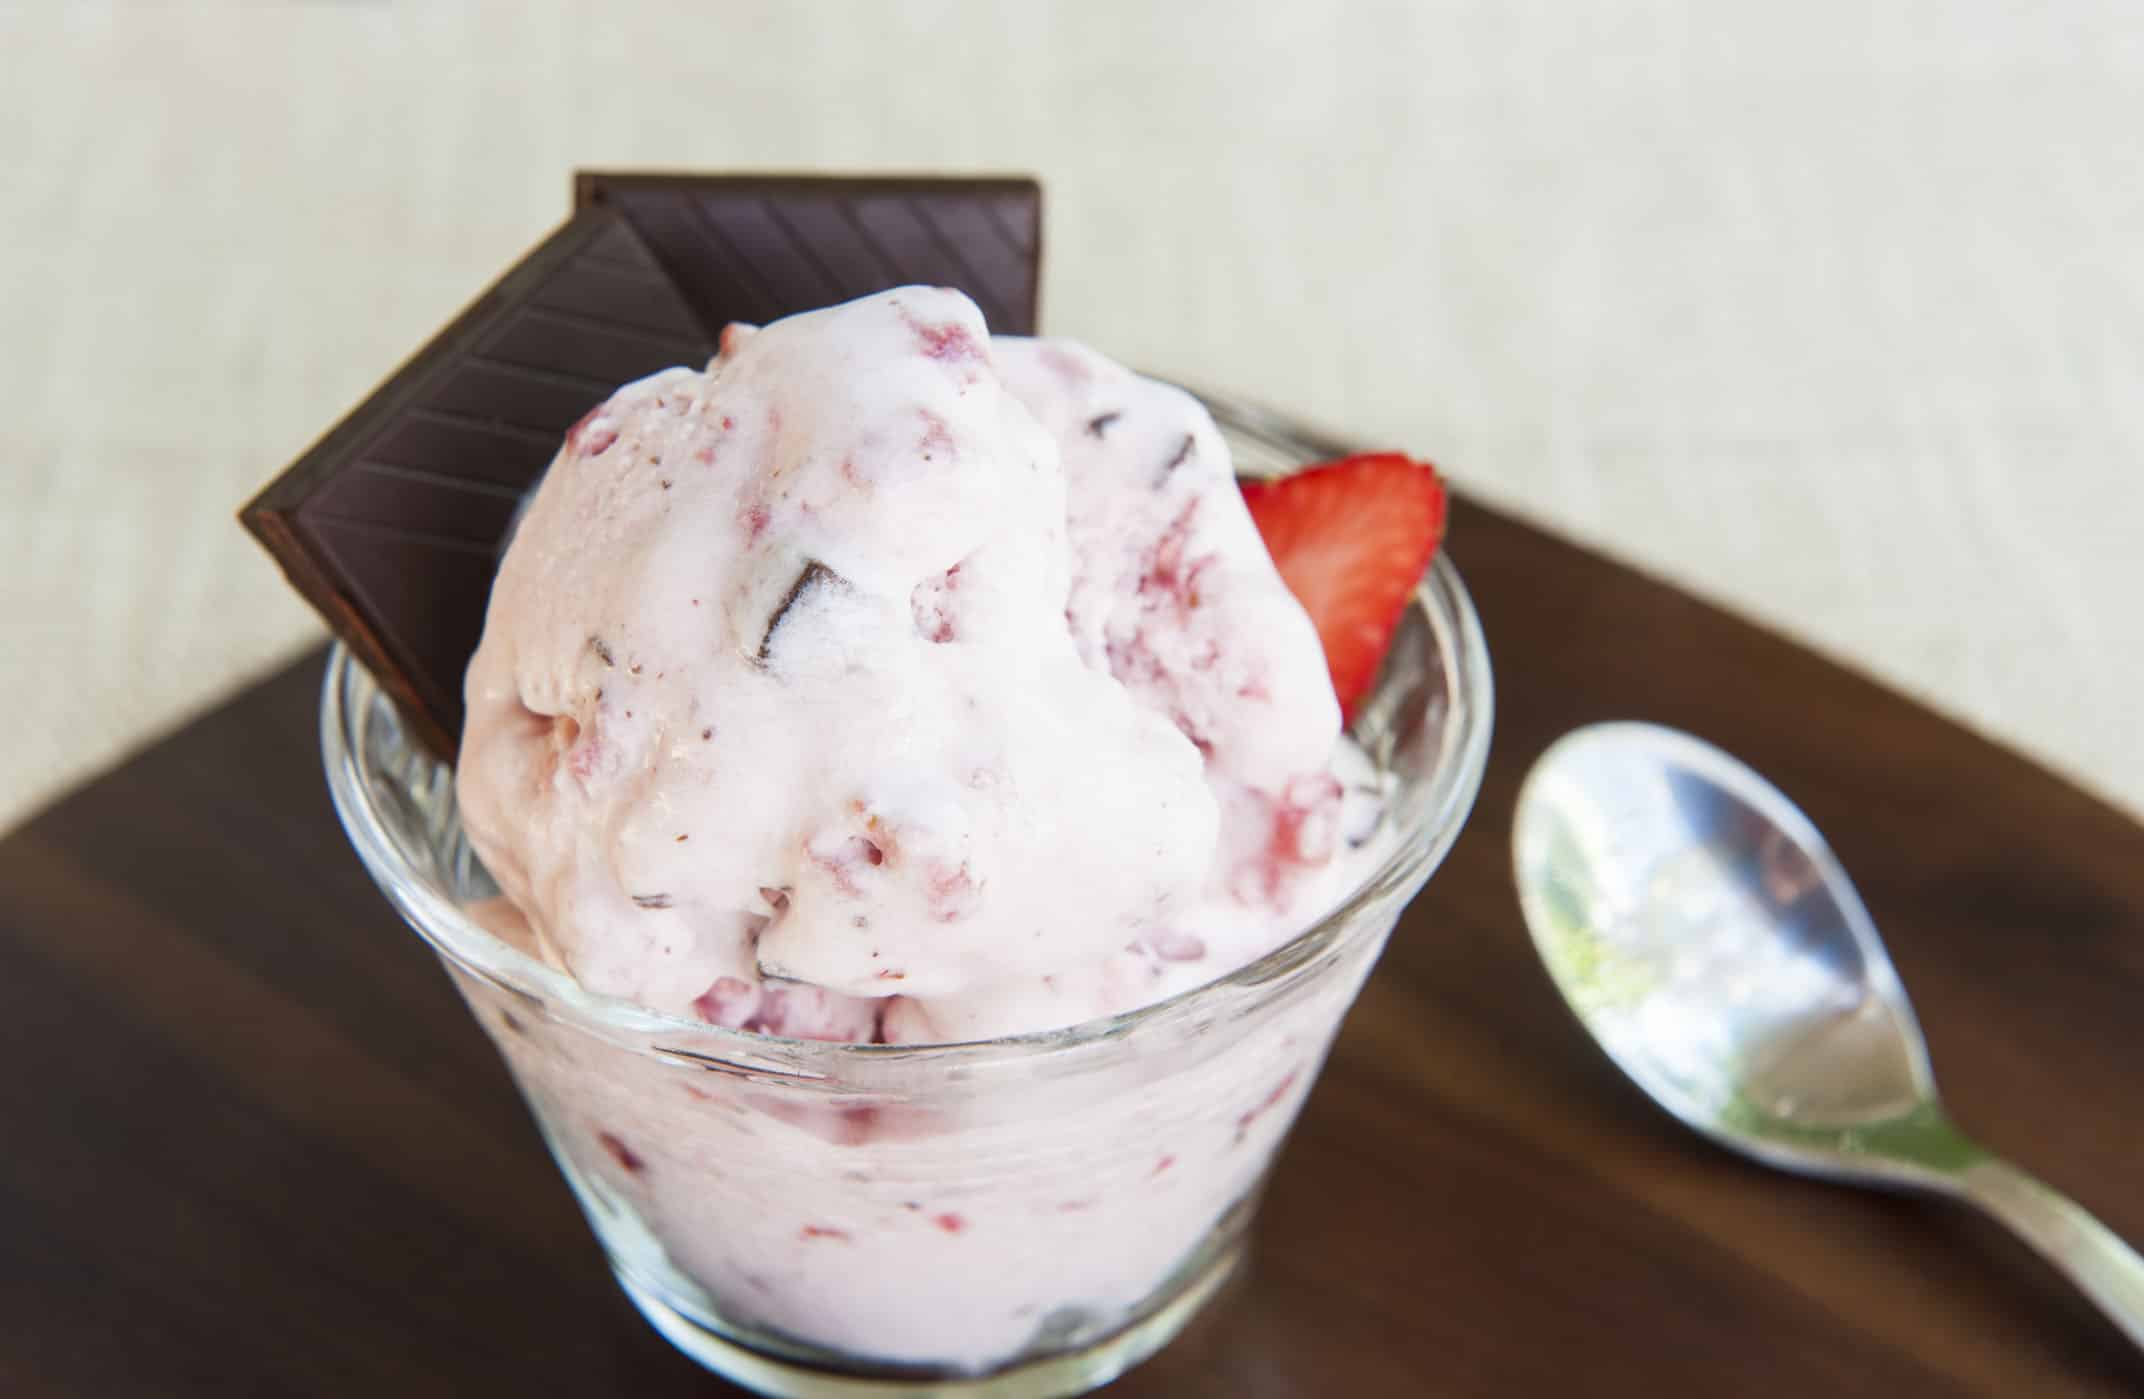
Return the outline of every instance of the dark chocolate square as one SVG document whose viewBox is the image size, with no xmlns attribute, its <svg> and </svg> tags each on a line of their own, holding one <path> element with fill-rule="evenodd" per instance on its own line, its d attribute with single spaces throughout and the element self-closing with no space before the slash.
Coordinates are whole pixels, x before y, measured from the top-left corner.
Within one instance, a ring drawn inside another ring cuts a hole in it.
<svg viewBox="0 0 2144 1399">
<path fill-rule="evenodd" d="M 624 384 L 670 366 L 705 364 L 730 321 L 764 322 L 909 282 L 959 286 L 977 300 L 994 330 L 1031 334 L 1035 325 L 1041 193 L 1033 180 L 587 174 L 577 177 L 575 213 L 243 509 L 241 519 L 393 697 L 429 747 L 452 758 L 463 722 L 462 677 L 480 634 L 501 542 L 520 499 L 553 459 L 568 427 Z"/>
<path fill-rule="evenodd" d="M 610 206 L 623 214 L 693 307 L 702 325 L 716 332 L 731 320 L 764 323 L 795 311 L 836 303 L 908 283 L 957 287 L 976 301 L 993 333 L 1033 335 L 1037 326 L 1042 193 L 1036 180 L 1021 178 L 841 177 L 582 172 L 575 181 L 578 206 Z"/>
<path fill-rule="evenodd" d="M 622 384 L 672 365 L 705 363 L 715 349 L 631 228 L 610 209 L 582 209 L 522 260 L 249 504 L 240 515 L 300 590 L 388 689 L 429 745 L 445 756 L 454 753 L 462 719 L 461 676 L 479 638 L 500 543 L 520 498 L 553 458 L 567 428 Z"/>
</svg>

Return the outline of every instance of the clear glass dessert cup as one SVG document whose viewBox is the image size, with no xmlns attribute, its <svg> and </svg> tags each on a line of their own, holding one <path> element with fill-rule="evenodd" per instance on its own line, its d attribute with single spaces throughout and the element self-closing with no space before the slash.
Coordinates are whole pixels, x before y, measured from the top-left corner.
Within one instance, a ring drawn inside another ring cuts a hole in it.
<svg viewBox="0 0 2144 1399">
<path fill-rule="evenodd" d="M 1259 961 L 1196 989 L 1136 1011 L 1053 1031 L 952 1046 L 873 1046 L 782 1040 L 669 1017 L 592 993 L 485 931 L 481 905 L 497 893 L 459 830 L 451 771 L 419 747 L 371 677 L 338 645 L 328 668 L 321 718 L 334 803 L 358 852 L 391 902 L 433 949 L 504 1058 L 626 1292 L 660 1333 L 708 1368 L 773 1395 L 1074 1394 L 1104 1383 L 1167 1343 L 1241 1264 L 1265 1174 L 1397 917 L 1446 855 L 1474 801 L 1487 755 L 1493 690 L 1478 619 L 1455 569 L 1441 556 L 1423 583 L 1353 734 L 1392 782 L 1390 854 L 1326 917 Z M 1255 409 L 1208 398 L 1245 475 L 1275 474 L 1344 450 Z"/>
</svg>

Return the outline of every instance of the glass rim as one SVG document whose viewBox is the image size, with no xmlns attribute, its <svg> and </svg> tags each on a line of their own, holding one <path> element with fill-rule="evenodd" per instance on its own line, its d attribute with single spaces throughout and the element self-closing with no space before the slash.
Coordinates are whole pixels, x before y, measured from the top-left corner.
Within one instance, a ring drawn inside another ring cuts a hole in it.
<svg viewBox="0 0 2144 1399">
<path fill-rule="evenodd" d="M 817 1078 L 874 1061 L 1067 1051 L 1195 1014 L 1203 1004 L 1285 986 L 1294 973 L 1369 924 L 1369 912 L 1399 892 L 1413 893 L 1442 862 L 1466 822 L 1485 772 L 1493 719 L 1493 684 L 1486 642 L 1472 600 L 1448 554 L 1440 550 L 1413 596 L 1435 639 L 1448 701 L 1437 761 L 1405 803 L 1400 829 L 1387 856 L 1317 921 L 1255 960 L 1204 983 L 1140 1007 L 1064 1026 L 986 1039 L 912 1045 L 800 1040 L 735 1029 L 658 1012 L 630 1000 L 588 991 L 568 974 L 516 949 L 479 924 L 404 855 L 372 795 L 360 727 L 385 692 L 342 642 L 334 641 L 323 681 L 319 730 L 330 794 L 350 842 L 390 903 L 433 950 L 480 980 L 544 1002 L 589 1029 L 631 1036 L 690 1036 L 696 1052 L 719 1046 L 719 1057 L 751 1071 Z M 1269 411 L 1208 400 L 1225 425 L 1289 451 L 1323 454 L 1330 440 L 1291 431 Z"/>
</svg>

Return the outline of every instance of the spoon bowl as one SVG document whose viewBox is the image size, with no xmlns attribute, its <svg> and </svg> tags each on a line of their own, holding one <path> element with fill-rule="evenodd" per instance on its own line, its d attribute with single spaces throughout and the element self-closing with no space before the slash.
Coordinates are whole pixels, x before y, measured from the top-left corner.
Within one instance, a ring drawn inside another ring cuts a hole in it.
<svg viewBox="0 0 2144 1399">
<path fill-rule="evenodd" d="M 1536 762 L 1521 790 L 1512 832 L 1515 870 L 1524 918 L 1556 987 L 1607 1055 L 1663 1108 L 1717 1142 L 1776 1167 L 1858 1183 L 1939 1191 L 1981 1205 L 2068 1273 L 2139 1346 L 2144 1346 L 2144 1262 L 2083 1210 L 1977 1146 L 1951 1123 L 1940 1103 L 1920 1027 L 1872 921 L 1837 859 L 1807 817 L 1761 776 L 1715 747 L 1675 730 L 1637 722 L 1583 727 L 1559 740 Z"/>
</svg>

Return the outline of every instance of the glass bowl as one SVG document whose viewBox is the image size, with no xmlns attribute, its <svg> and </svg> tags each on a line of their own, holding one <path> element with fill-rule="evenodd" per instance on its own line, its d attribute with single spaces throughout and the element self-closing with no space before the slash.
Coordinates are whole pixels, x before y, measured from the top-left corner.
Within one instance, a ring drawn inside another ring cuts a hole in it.
<svg viewBox="0 0 2144 1399">
<path fill-rule="evenodd" d="M 1440 555 L 1416 593 L 1376 688 L 1355 717 L 1351 733 L 1393 784 L 1386 857 L 1325 917 L 1264 957 L 1198 988 L 1141 1009 L 1052 1031 L 957 1045 L 877 1046 L 778 1039 L 670 1017 L 595 994 L 492 934 L 497 894 L 457 822 L 451 770 L 419 746 L 373 678 L 337 645 L 327 671 L 320 722 L 334 803 L 358 853 L 390 901 L 435 952 L 502 1055 L 627 1294 L 661 1334 L 706 1366 L 763 1393 L 782 1395 L 1070 1394 L 1103 1384 L 1168 1341 L 1241 1263 L 1265 1174 L 1398 915 L 1450 850 L 1480 786 L 1491 728 L 1492 684 L 1479 621 L 1455 568 Z M 1274 475 L 1346 450 L 1261 410 L 1206 395 L 1244 475 Z"/>
</svg>

